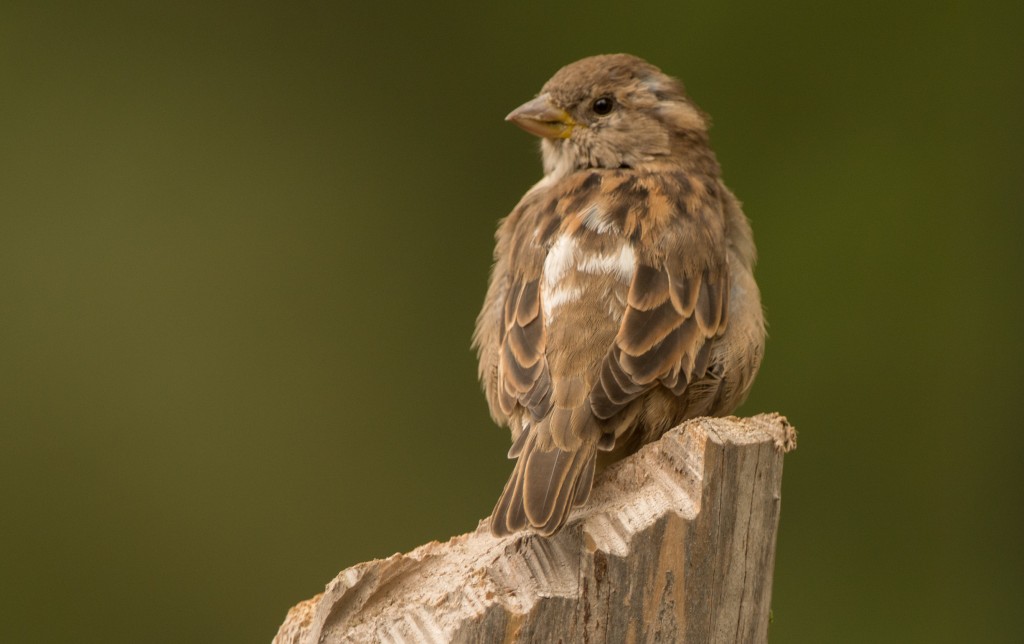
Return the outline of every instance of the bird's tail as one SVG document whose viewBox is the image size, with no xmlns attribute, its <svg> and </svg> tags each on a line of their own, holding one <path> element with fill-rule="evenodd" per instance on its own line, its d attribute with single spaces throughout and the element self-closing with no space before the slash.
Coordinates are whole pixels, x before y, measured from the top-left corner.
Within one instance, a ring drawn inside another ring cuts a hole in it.
<svg viewBox="0 0 1024 644">
<path fill-rule="evenodd" d="M 518 456 L 516 466 L 499 499 L 491 516 L 491 531 L 497 536 L 504 536 L 529 527 L 543 536 L 550 536 L 559 530 L 565 522 L 572 507 L 586 503 L 592 487 L 596 462 L 597 440 L 585 441 L 575 450 L 561 450 L 550 442 L 544 446 L 538 446 L 534 430 L 528 427 L 527 433 L 513 448 L 509 456 Z"/>
</svg>

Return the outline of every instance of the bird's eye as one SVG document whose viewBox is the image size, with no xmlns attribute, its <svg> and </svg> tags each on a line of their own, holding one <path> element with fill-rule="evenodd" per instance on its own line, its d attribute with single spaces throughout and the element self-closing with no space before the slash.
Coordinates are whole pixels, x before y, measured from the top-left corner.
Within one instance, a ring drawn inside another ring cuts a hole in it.
<svg viewBox="0 0 1024 644">
<path fill-rule="evenodd" d="M 601 97 L 594 100 L 592 104 L 592 109 L 595 114 L 602 116 L 609 114 L 614 109 L 614 103 L 611 97 Z"/>
</svg>

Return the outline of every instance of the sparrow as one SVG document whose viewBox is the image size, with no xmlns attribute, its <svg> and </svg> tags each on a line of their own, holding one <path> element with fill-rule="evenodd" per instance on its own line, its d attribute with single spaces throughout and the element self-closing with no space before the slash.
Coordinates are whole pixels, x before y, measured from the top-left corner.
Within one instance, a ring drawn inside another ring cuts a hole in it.
<svg viewBox="0 0 1024 644">
<path fill-rule="evenodd" d="M 708 142 L 709 118 L 689 99 L 681 82 L 634 55 L 616 54 L 588 57 L 561 68 L 536 97 L 511 112 L 505 119 L 540 138 L 544 175 L 498 225 L 493 267 L 483 307 L 477 318 L 472 342 L 479 358 L 479 375 L 494 422 L 509 427 L 513 440 L 508 456 L 517 462 L 489 520 L 492 533 L 501 537 L 527 528 L 546 537 L 560 530 L 572 508 L 586 503 L 597 470 L 627 455 L 690 417 L 729 414 L 745 400 L 763 357 L 765 327 L 759 291 L 753 275 L 756 253 L 751 228 L 738 200 L 722 182 L 719 163 Z"/>
</svg>

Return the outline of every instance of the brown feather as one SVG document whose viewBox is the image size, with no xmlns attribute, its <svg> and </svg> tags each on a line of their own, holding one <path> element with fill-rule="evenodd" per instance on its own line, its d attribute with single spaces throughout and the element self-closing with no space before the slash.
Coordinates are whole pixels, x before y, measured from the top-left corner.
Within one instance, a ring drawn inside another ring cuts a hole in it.
<svg viewBox="0 0 1024 644">
<path fill-rule="evenodd" d="M 616 346 L 603 362 L 600 379 L 592 391 L 590 399 L 592 411 L 597 418 L 604 420 L 612 417 L 620 411 L 630 402 L 638 397 L 648 387 L 636 384 L 621 368 L 618 357 L 620 352 Z"/>
<path fill-rule="evenodd" d="M 526 326 L 532 323 L 538 316 L 540 309 L 540 305 L 538 279 L 534 279 L 525 282 L 517 304 L 515 320 L 521 326 Z"/>
<path fill-rule="evenodd" d="M 617 437 L 614 433 L 606 433 L 601 435 L 598 444 L 598 450 L 607 452 L 614 449 Z"/>
<path fill-rule="evenodd" d="M 508 389 L 504 384 L 502 377 L 498 377 L 499 381 L 495 387 L 496 393 L 496 401 L 503 415 L 507 418 L 515 411 L 518 400 Z"/>
<path fill-rule="evenodd" d="M 509 327 L 505 341 L 511 356 L 518 364 L 525 368 L 533 367 L 542 357 L 543 341 L 543 325 L 539 319 L 535 319 L 525 326 L 515 323 Z"/>
<path fill-rule="evenodd" d="M 578 376 L 560 378 L 554 388 L 552 397 L 555 405 L 566 408 L 573 408 L 583 404 L 587 396 L 587 391 L 586 384 L 582 378 Z"/>
<path fill-rule="evenodd" d="M 577 486 L 585 465 L 593 461 L 594 446 L 572 451 L 553 449 L 549 451 L 532 450 L 528 457 L 522 484 L 523 494 L 523 507 L 530 524 L 536 527 L 538 532 L 543 535 L 550 535 L 560 526 L 573 502 Z"/>
<path fill-rule="evenodd" d="M 636 310 L 647 310 L 659 306 L 669 297 L 669 276 L 665 271 L 646 264 L 642 263 L 637 266 L 627 297 L 627 303 Z"/>
<path fill-rule="evenodd" d="M 645 385 L 637 383 L 622 368 L 621 360 L 622 350 L 616 345 L 606 360 L 607 369 L 602 369 L 602 385 L 607 385 L 606 389 L 611 401 L 622 403 L 627 402 L 646 389 Z"/>
<path fill-rule="evenodd" d="M 573 433 L 573 426 L 572 419 L 574 410 L 569 408 L 554 406 L 548 416 L 542 421 L 544 430 L 549 434 L 555 446 L 562 450 L 571 450 L 578 446 L 579 440 Z"/>
<path fill-rule="evenodd" d="M 606 390 L 614 402 L 627 402 L 645 389 L 644 385 L 638 384 L 634 381 L 621 369 L 621 349 L 617 346 L 612 348 L 611 354 L 605 361 L 607 369 L 602 368 L 602 385 L 607 384 Z M 606 382 L 605 374 L 611 379 Z"/>
<path fill-rule="evenodd" d="M 711 274 L 705 269 L 695 310 L 695 316 L 703 333 L 707 336 L 711 336 L 717 333 L 721 319 L 723 293 L 720 278 L 716 275 Z"/>
<path fill-rule="evenodd" d="M 574 506 L 581 506 L 586 503 L 589 499 L 593 484 L 596 467 L 596 454 L 589 458 L 584 464 L 576 483 L 574 494 Z"/>
<path fill-rule="evenodd" d="M 671 298 L 673 305 L 680 315 L 688 317 L 692 314 L 696 306 L 701 284 L 700 280 L 697 276 L 689 277 L 682 275 L 669 278 L 671 283 L 670 290 Z"/>
<path fill-rule="evenodd" d="M 680 364 L 679 368 L 675 368 L 666 375 L 659 379 L 659 383 L 664 387 L 668 389 L 677 395 L 683 391 L 688 383 L 687 372 Z"/>
<path fill-rule="evenodd" d="M 570 470 L 574 462 L 574 453 L 555 448 L 550 450 L 535 449 L 528 454 L 522 483 L 523 505 L 528 519 L 532 525 L 542 528 L 547 525 L 556 510 L 557 501 Z"/>
<path fill-rule="evenodd" d="M 513 324 L 515 317 L 515 310 L 517 306 L 522 289 L 522 282 L 518 280 L 513 283 L 506 296 L 503 307 L 504 312 L 502 325 L 506 330 Z"/>
<path fill-rule="evenodd" d="M 550 373 L 549 369 L 543 369 L 539 377 L 536 379 L 532 388 L 525 396 L 521 397 L 521 403 L 529 412 L 534 421 L 541 419 L 549 413 L 552 405 L 551 400 L 551 394 L 552 390 L 551 386 Z"/>
<path fill-rule="evenodd" d="M 511 343 L 506 343 L 503 351 L 501 364 L 502 368 L 501 376 L 505 386 L 509 392 L 517 397 L 529 392 L 540 375 L 543 367 L 538 361 L 528 367 L 523 365 L 516 359 Z"/>
<path fill-rule="evenodd" d="M 554 503 L 554 510 L 548 522 L 538 528 L 538 532 L 544 536 L 549 536 L 555 533 L 566 521 L 573 507 L 580 506 L 588 500 L 592 486 L 596 462 L 596 458 L 592 454 L 588 459 L 585 454 L 575 453 L 574 458 L 573 468 Z"/>
<path fill-rule="evenodd" d="M 625 352 L 621 353 L 620 362 L 623 370 L 636 384 L 647 385 L 652 383 L 669 372 L 685 351 L 683 327 L 679 327 L 645 353 L 638 355 L 631 355 Z M 692 318 L 687 318 L 687 323 Z"/>
<path fill-rule="evenodd" d="M 711 350 L 714 344 L 709 341 L 705 341 L 701 347 L 694 360 L 694 364 L 690 374 L 692 379 L 698 379 L 704 377 L 707 372 L 711 357 Z"/>
<path fill-rule="evenodd" d="M 720 335 L 724 332 L 728 325 L 729 309 L 729 294 L 724 290 L 728 287 L 724 285 L 723 291 L 720 295 L 720 301 L 721 305 L 719 318 L 716 335 Z M 726 276 L 722 278 L 722 282 L 720 283 L 727 285 L 728 283 L 727 277 L 728 272 L 726 269 Z"/>
<path fill-rule="evenodd" d="M 525 528 L 528 524 L 522 502 L 522 478 L 524 461 L 518 461 L 491 515 L 491 531 L 497 536 L 505 536 Z"/>
<path fill-rule="evenodd" d="M 518 436 L 514 441 L 507 454 L 508 459 L 514 459 L 519 457 L 530 434 L 530 429 L 520 431 Z"/>
<path fill-rule="evenodd" d="M 672 302 L 666 301 L 659 306 L 643 311 L 631 307 L 626 310 L 616 341 L 619 347 L 625 352 L 634 356 L 646 353 L 656 344 L 662 341 L 676 328 L 683 319 L 673 306 Z"/>
</svg>

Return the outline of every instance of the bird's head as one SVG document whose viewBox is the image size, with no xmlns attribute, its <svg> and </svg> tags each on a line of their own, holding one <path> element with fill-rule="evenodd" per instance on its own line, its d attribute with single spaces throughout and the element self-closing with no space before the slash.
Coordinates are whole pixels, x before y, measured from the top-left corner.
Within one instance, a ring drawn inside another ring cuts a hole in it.
<svg viewBox="0 0 1024 644">
<path fill-rule="evenodd" d="M 681 83 L 640 58 L 625 54 L 614 54 L 589 57 L 563 67 L 543 87 L 539 95 L 510 113 L 505 119 L 542 138 L 542 151 L 546 173 L 560 175 L 585 167 L 606 168 L 632 167 L 676 152 L 684 139 L 706 140 L 707 118 L 688 98 Z"/>
</svg>

